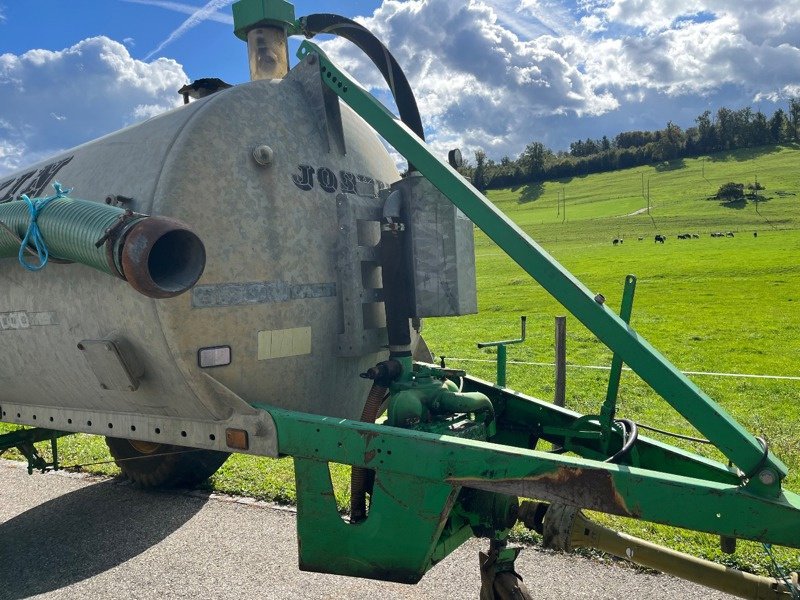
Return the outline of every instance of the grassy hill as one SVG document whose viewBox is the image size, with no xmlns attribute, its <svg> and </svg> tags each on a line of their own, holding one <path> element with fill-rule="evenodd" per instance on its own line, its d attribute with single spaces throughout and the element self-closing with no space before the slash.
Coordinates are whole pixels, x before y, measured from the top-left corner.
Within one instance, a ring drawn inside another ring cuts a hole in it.
<svg viewBox="0 0 800 600">
<path fill-rule="evenodd" d="M 638 277 L 632 325 L 681 370 L 800 377 L 800 150 L 797 146 L 753 149 L 662 165 L 587 176 L 515 189 L 488 191 L 489 198 L 594 292 L 602 292 L 611 307 L 618 310 L 625 276 L 630 273 Z M 436 354 L 464 359 L 447 361 L 478 375 L 494 380 L 494 349 L 477 350 L 474 342 L 516 337 L 520 315 L 528 315 L 529 341 L 509 348 L 509 359 L 529 363 L 553 362 L 553 316 L 566 312 L 481 232 L 475 230 L 480 314 L 451 319 L 427 319 L 424 334 Z M 691 378 L 751 431 L 768 438 L 773 449 L 791 468 L 786 487 L 800 493 L 800 446 L 795 432 L 796 408 L 800 399 L 800 381 L 696 375 Z M 596 415 L 604 397 L 608 371 L 578 367 L 610 365 L 611 353 L 573 318 L 568 318 L 567 362 L 567 407 Z M 622 379 L 619 404 L 620 415 L 676 431 L 697 435 L 687 423 L 634 374 L 625 372 Z M 720 554 L 714 537 L 632 522 L 623 524 L 627 531 L 689 551 L 743 565 L 766 565 L 760 546 L 742 543 L 733 559 Z M 509 364 L 509 386 L 549 400 L 553 394 L 553 369 L 546 366 Z M 709 199 L 725 181 L 753 182 L 764 184 L 766 201 L 729 206 Z M 791 551 L 785 558 L 793 569 L 800 567 L 800 554 Z M 700 239 L 677 240 L 677 233 L 697 233 Z M 714 231 L 732 231 L 735 237 L 710 238 Z M 650 215 L 641 190 L 650 188 Z M 654 243 L 655 233 L 668 236 L 664 245 Z M 687 444 L 694 452 L 709 453 L 704 446 Z M 623 238 L 624 244 L 612 246 L 613 238 Z"/>
</svg>

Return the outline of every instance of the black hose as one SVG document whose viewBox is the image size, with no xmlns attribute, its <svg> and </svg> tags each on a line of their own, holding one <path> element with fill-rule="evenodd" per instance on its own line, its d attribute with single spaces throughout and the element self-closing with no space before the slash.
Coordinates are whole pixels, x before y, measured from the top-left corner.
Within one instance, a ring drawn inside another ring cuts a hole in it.
<svg viewBox="0 0 800 600">
<path fill-rule="evenodd" d="M 628 454 L 638 439 L 638 427 L 634 421 L 627 419 L 618 419 L 614 421 L 619 424 L 623 431 L 623 438 L 624 442 L 622 448 L 616 453 L 604 461 L 607 463 L 614 463 Z"/>
<path fill-rule="evenodd" d="M 413 92 L 403 71 L 388 49 L 376 36 L 363 26 L 353 20 L 335 14 L 321 13 L 305 16 L 300 19 L 301 30 L 308 39 L 322 33 L 333 34 L 348 40 L 362 50 L 379 69 L 393 96 L 403 123 L 423 141 L 425 137 L 420 115 Z M 409 172 L 415 170 L 409 162 Z"/>
</svg>

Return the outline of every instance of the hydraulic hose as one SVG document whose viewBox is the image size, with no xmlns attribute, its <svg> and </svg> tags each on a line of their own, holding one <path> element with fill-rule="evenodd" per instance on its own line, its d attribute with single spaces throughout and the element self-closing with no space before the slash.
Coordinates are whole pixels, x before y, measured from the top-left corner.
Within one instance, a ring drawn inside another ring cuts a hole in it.
<svg viewBox="0 0 800 600">
<path fill-rule="evenodd" d="M 351 506 L 350 523 L 358 523 L 366 519 L 366 497 L 367 479 L 370 473 L 369 469 L 353 466 L 351 472 Z M 378 416 L 378 412 L 387 392 L 387 388 L 376 381 L 371 388 L 360 419 L 363 422 L 374 423 Z"/>
<path fill-rule="evenodd" d="M 321 13 L 309 15 L 300 19 L 301 30 L 308 39 L 320 33 L 333 34 L 348 40 L 362 50 L 379 69 L 393 96 L 403 123 L 421 139 L 425 139 L 420 115 L 413 92 L 403 71 L 388 49 L 376 36 L 363 26 L 353 20 L 334 14 Z M 409 162 L 409 172 L 414 171 L 413 165 Z"/>
<path fill-rule="evenodd" d="M 114 206 L 73 198 L 58 198 L 48 204 L 37 217 L 38 227 L 50 253 L 54 258 L 79 263 L 125 280 L 137 291 L 151 298 L 166 298 L 176 296 L 191 288 L 201 276 L 205 266 L 205 251 L 202 241 L 184 224 L 172 218 L 137 214 Z M 31 220 L 28 205 L 22 200 L 0 203 L 0 258 L 16 257 Z"/>
</svg>

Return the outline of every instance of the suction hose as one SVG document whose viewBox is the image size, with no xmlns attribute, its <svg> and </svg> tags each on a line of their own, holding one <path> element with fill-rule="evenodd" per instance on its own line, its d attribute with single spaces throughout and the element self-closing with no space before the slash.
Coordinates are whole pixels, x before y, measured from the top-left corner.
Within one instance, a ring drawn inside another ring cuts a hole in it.
<svg viewBox="0 0 800 600">
<path fill-rule="evenodd" d="M 63 261 L 76 262 L 125 280 L 138 292 L 152 298 L 167 298 L 179 295 L 191 288 L 201 276 L 205 266 L 205 248 L 199 237 L 180 221 L 166 217 L 141 215 L 125 209 L 80 199 L 63 197 L 51 201 L 36 218 L 40 232 L 51 256 Z M 0 204 L 0 258 L 16 257 L 31 220 L 28 204 L 21 200 Z"/>
<path fill-rule="evenodd" d="M 370 31 L 358 23 L 345 17 L 333 14 L 321 13 L 308 15 L 300 19 L 301 30 L 306 37 L 310 38 L 322 33 L 337 35 L 353 43 L 366 54 L 381 72 L 395 100 L 402 122 L 422 140 L 425 139 L 421 118 L 412 89 L 404 73 L 396 60 L 383 43 Z M 414 171 L 413 165 L 409 162 L 409 172 Z"/>
</svg>

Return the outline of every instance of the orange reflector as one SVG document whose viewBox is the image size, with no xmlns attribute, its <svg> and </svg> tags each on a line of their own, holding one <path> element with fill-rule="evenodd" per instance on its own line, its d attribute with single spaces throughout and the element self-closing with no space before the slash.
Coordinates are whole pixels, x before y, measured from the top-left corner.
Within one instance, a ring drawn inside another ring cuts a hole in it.
<svg viewBox="0 0 800 600">
<path fill-rule="evenodd" d="M 232 429 L 226 429 L 226 443 L 228 447 L 241 450 L 247 450 L 249 446 L 248 434 L 246 430 L 236 429 Z"/>
</svg>

